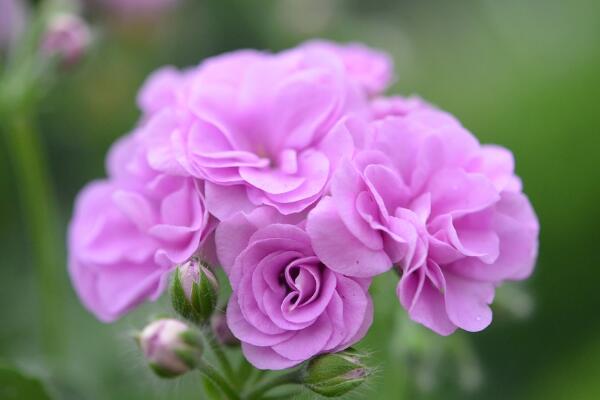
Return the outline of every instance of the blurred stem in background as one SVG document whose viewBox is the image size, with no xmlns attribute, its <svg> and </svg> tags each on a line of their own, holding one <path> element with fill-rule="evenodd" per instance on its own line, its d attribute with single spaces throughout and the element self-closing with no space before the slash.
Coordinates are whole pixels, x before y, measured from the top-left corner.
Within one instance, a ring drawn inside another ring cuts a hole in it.
<svg viewBox="0 0 600 400">
<path fill-rule="evenodd" d="M 0 127 L 3 131 L 18 191 L 18 203 L 30 237 L 32 252 L 22 258 L 30 257 L 36 271 L 36 275 L 39 306 L 39 320 L 41 344 L 48 363 L 54 364 L 58 361 L 62 351 L 63 301 L 63 291 L 61 287 L 64 265 L 62 234 L 59 223 L 57 202 L 44 155 L 36 122 L 38 105 L 52 80 L 54 70 L 60 60 L 42 53 L 40 46 L 46 32 L 50 17 L 67 8 L 60 0 L 43 2 L 31 10 L 26 33 L 7 58 L 0 79 Z"/>
<path fill-rule="evenodd" d="M 37 288 L 39 292 L 41 335 L 43 349 L 51 362 L 60 352 L 60 331 L 62 323 L 62 298 L 58 278 L 63 265 L 61 250 L 60 232 L 58 224 L 56 201 L 52 188 L 34 120 L 34 114 L 27 106 L 6 112 L 4 123 L 5 136 L 19 192 L 19 201 L 22 214 L 26 221 L 32 245 L 32 261 L 37 271 L 36 275 L 38 283 Z"/>
<path fill-rule="evenodd" d="M 244 0 L 206 0 L 202 3 L 206 13 L 212 17 L 207 23 L 212 37 L 220 38 L 215 43 L 212 52 L 217 53 L 226 50 L 235 50 L 248 47 L 253 48 L 268 48 L 273 40 L 272 27 L 268 24 L 273 18 L 275 0 L 262 0 L 258 6 L 256 2 Z M 235 29 L 226 29 L 222 27 L 235 27 Z"/>
<path fill-rule="evenodd" d="M 401 371 L 394 371 L 402 381 L 402 398 L 409 399 L 429 398 L 437 390 L 447 387 L 448 382 L 460 388 L 463 394 L 473 394 L 481 387 L 484 378 L 482 367 L 468 335 L 462 332 L 458 332 L 446 337 L 440 336 L 415 323 L 406 314 L 398 313 L 394 316 L 393 338 L 390 342 L 390 353 L 396 361 L 394 370 L 401 367 Z"/>
</svg>

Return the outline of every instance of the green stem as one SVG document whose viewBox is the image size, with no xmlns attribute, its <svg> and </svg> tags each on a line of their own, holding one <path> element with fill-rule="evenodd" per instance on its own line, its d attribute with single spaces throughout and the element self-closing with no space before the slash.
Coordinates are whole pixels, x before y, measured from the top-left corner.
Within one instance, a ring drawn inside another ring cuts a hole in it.
<svg viewBox="0 0 600 400">
<path fill-rule="evenodd" d="M 11 156 L 18 189 L 22 211 L 26 221 L 33 246 L 33 261 L 35 265 L 38 285 L 42 343 L 47 357 L 52 358 L 60 352 L 61 325 L 61 292 L 58 277 L 62 276 L 62 264 L 60 237 L 58 226 L 55 201 L 37 134 L 31 113 L 23 109 L 5 114 L 6 120 L 5 130 L 8 148 Z"/>
<path fill-rule="evenodd" d="M 292 384 L 301 384 L 302 370 L 296 370 L 285 374 L 281 375 L 265 383 L 250 393 L 246 396 L 246 400 L 256 400 L 260 399 L 262 395 L 272 389 L 283 385 Z"/>
<path fill-rule="evenodd" d="M 217 340 L 209 326 L 202 330 L 204 334 L 206 341 L 210 347 L 216 358 L 219 364 L 225 375 L 230 382 L 236 382 L 236 376 L 232 367 L 227 357 L 220 344 Z"/>
<path fill-rule="evenodd" d="M 258 371 L 253 378 L 253 382 L 255 383 L 259 383 L 260 382 L 265 378 L 268 373 L 268 370 L 256 370 Z"/>
<path fill-rule="evenodd" d="M 240 362 L 240 364 L 237 370 L 236 377 L 238 390 L 242 391 L 245 385 L 249 382 L 252 374 L 255 370 L 251 364 L 242 356 Z"/>
<path fill-rule="evenodd" d="M 299 391 L 294 391 L 272 396 L 266 396 L 261 398 L 261 400 L 287 400 L 296 398 L 301 392 Z"/>
<path fill-rule="evenodd" d="M 225 395 L 229 400 L 240 400 L 239 396 L 236 392 L 230 385 L 225 378 L 223 378 L 221 374 L 211 366 L 203 361 L 199 361 L 198 367 L 199 371 L 211 380 Z"/>
</svg>

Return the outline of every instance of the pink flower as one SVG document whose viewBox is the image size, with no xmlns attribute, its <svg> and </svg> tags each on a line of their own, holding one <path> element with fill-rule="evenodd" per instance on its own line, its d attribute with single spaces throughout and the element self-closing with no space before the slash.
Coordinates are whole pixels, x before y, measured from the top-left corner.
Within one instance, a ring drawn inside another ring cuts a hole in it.
<svg viewBox="0 0 600 400">
<path fill-rule="evenodd" d="M 383 119 L 390 116 L 399 116 L 397 117 L 405 116 L 412 112 L 425 109 L 432 109 L 435 107 L 418 97 L 414 96 L 409 97 L 393 96 L 388 97 L 379 97 L 374 99 L 371 103 L 372 118 L 376 120 Z"/>
<path fill-rule="evenodd" d="M 103 321 L 113 321 L 134 308 L 145 300 L 155 300 L 163 291 L 168 274 L 175 264 L 183 262 L 196 253 L 211 231 L 213 226 L 205 206 L 201 184 L 192 178 L 165 175 L 149 168 L 145 162 L 144 153 L 135 136 L 129 136 L 117 143 L 109 156 L 108 166 L 110 179 L 91 183 L 80 194 L 76 202 L 74 215 L 69 228 L 69 270 L 76 290 L 86 307 Z"/>
<path fill-rule="evenodd" d="M 301 47 L 323 50 L 337 55 L 341 60 L 345 68 L 347 74 L 354 80 L 370 95 L 380 94 L 389 86 L 393 78 L 393 60 L 387 53 L 371 49 L 360 43 L 352 43 L 345 45 L 341 45 L 333 42 L 322 40 L 314 40 L 306 43 Z"/>
<path fill-rule="evenodd" d="M 299 213 L 322 197 L 340 158 L 352 156 L 354 141 L 343 126 L 347 118 L 369 114 L 368 93 L 386 84 L 389 67 L 385 56 L 357 46 L 346 48 L 314 43 L 276 54 L 244 50 L 209 59 L 196 68 L 180 72 L 170 67 L 154 74 L 140 92 L 139 102 L 147 122 L 144 135 L 150 144 L 149 162 L 154 168 L 176 174 L 186 174 L 206 180 L 206 195 L 209 211 L 221 220 L 240 210 L 248 211 L 260 205 L 270 205 L 283 214 Z M 366 81 L 370 67 L 380 76 L 376 83 Z"/>
<path fill-rule="evenodd" d="M 332 180 L 330 197 L 325 197 L 309 215 L 307 226 L 315 253 L 330 269 L 351 276 L 368 277 L 381 273 L 396 265 L 402 276 L 397 289 L 398 297 L 413 319 L 443 335 L 451 334 L 458 327 L 470 331 L 482 331 L 491 321 L 490 304 L 493 298 L 495 286 L 507 279 L 523 279 L 532 272 L 537 252 L 538 221 L 528 200 L 521 192 L 521 182 L 515 175 L 512 155 L 508 150 L 495 146 L 483 146 L 449 114 L 431 108 L 411 112 L 402 117 L 390 117 L 372 124 L 372 138 L 369 148 L 357 154 L 352 162 L 344 162 Z"/>
<path fill-rule="evenodd" d="M 320 353 L 333 352 L 346 348 L 362 338 L 372 321 L 372 305 L 367 289 L 370 280 L 346 277 L 325 267 L 314 253 L 308 235 L 302 228 L 300 217 L 285 217 L 268 207 L 261 207 L 249 214 L 239 213 L 219 225 L 216 235 L 217 251 L 221 262 L 230 279 L 233 290 L 227 309 L 227 318 L 229 327 L 235 336 L 242 341 L 242 349 L 247 359 L 259 369 L 284 369 L 298 364 Z"/>
</svg>

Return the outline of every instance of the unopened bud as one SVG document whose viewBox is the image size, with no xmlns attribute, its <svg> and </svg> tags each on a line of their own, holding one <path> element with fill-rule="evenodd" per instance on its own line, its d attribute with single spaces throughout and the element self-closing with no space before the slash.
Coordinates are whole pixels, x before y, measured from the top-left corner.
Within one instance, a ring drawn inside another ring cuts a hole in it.
<svg viewBox="0 0 600 400">
<path fill-rule="evenodd" d="M 149 324 L 137 337 L 140 346 L 144 355 L 150 366 L 156 374 L 164 378 L 171 378 L 185 373 L 194 368 L 202 353 L 202 347 L 201 340 L 198 334 L 192 330 L 183 322 L 173 319 L 160 319 Z"/>
<path fill-rule="evenodd" d="M 308 364 L 303 382 L 306 387 L 316 393 L 328 397 L 337 397 L 347 393 L 360 385 L 372 374 L 372 370 L 367 367 L 363 361 L 364 355 L 352 349 L 348 349 L 338 353 L 325 354 L 312 359 Z"/>
<path fill-rule="evenodd" d="M 41 49 L 44 54 L 49 57 L 58 57 L 62 66 L 69 67 L 79 62 L 85 53 L 91 41 L 91 33 L 85 21 L 77 15 L 69 13 L 60 13 L 51 17 L 41 43 Z"/>
<path fill-rule="evenodd" d="M 228 346 L 238 346 L 240 342 L 233 334 L 229 328 L 227 324 L 226 315 L 221 312 L 216 312 L 211 319 L 211 327 L 215 336 L 219 342 L 223 345 Z"/>
<path fill-rule="evenodd" d="M 194 257 L 191 260 L 177 268 L 173 279 L 172 286 L 171 295 L 173 307 L 180 315 L 189 320 L 196 323 L 207 323 L 209 319 L 216 307 L 219 286 L 216 277 L 207 265 Z"/>
</svg>

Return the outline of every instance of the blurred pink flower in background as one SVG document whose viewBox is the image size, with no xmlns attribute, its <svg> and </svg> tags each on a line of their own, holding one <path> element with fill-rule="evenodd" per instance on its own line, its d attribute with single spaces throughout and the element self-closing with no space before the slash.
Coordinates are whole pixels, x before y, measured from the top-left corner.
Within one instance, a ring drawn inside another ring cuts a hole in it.
<svg viewBox="0 0 600 400">
<path fill-rule="evenodd" d="M 127 17 L 131 17 L 142 16 L 152 14 L 156 14 L 174 7 L 180 0 L 87 0 L 93 3 L 97 4 L 111 12 Z"/>
<path fill-rule="evenodd" d="M 42 39 L 41 48 L 45 55 L 59 57 L 62 65 L 67 66 L 71 66 L 75 64 L 82 58 L 90 43 L 91 39 L 91 33 L 87 24 L 84 20 L 75 14 L 59 13 L 51 17 Z"/>
<path fill-rule="evenodd" d="M 10 47 L 18 38 L 25 28 L 26 18 L 26 12 L 25 3 L 21 0 L 0 0 L 0 50 Z"/>
</svg>

